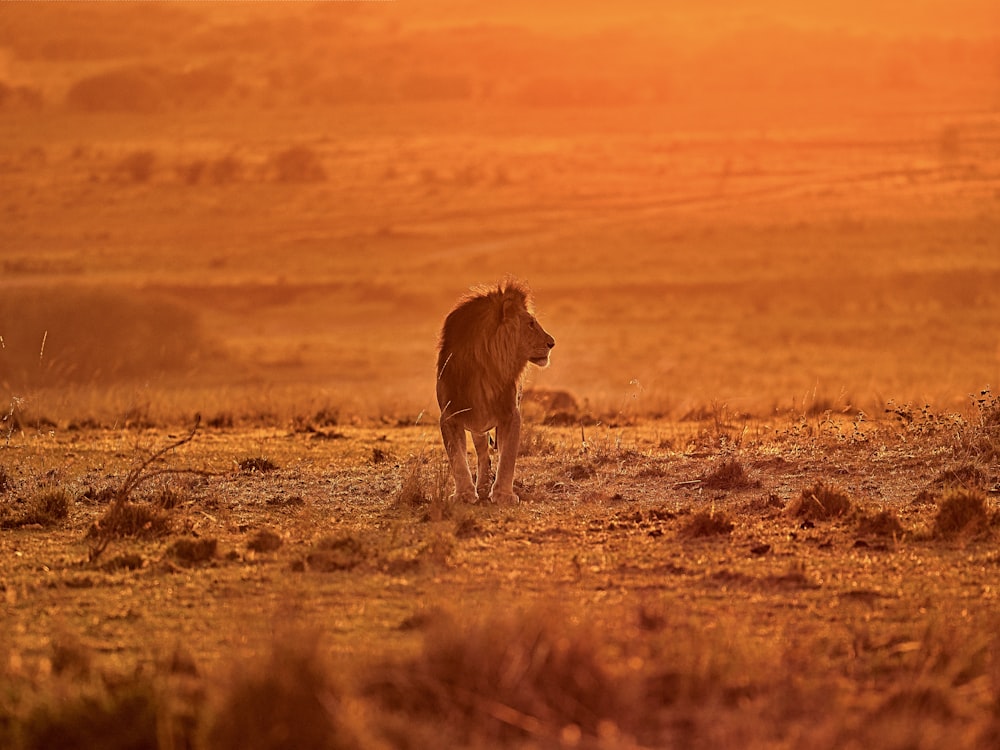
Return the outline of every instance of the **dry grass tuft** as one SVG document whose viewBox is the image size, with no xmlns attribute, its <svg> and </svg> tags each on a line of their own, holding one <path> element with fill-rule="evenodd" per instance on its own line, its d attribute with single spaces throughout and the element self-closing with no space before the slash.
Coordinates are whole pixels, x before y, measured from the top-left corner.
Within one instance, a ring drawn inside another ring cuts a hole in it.
<svg viewBox="0 0 1000 750">
<path fill-rule="evenodd" d="M 281 536 L 277 533 L 268 529 L 261 529 L 253 535 L 247 544 L 247 549 L 254 552 L 263 553 L 271 552 L 275 551 L 281 547 L 283 543 Z"/>
<path fill-rule="evenodd" d="M 750 479 L 741 463 L 736 459 L 728 459 L 702 479 L 702 486 L 708 489 L 725 490 L 733 490 L 754 487 L 758 487 L 759 483 Z"/>
<path fill-rule="evenodd" d="M 792 501 L 788 506 L 787 513 L 793 516 L 817 520 L 824 520 L 845 515 L 852 510 L 852 502 L 847 494 L 835 488 L 829 487 L 820 480 L 813 487 L 804 489 L 799 497 Z"/>
<path fill-rule="evenodd" d="M 895 511 L 890 509 L 881 511 L 871 516 L 863 514 L 858 517 L 858 532 L 863 535 L 898 538 L 903 534 L 904 530 Z"/>
<path fill-rule="evenodd" d="M 250 474 L 266 474 L 277 470 L 278 466 L 267 457 L 260 456 L 256 457 L 247 457 L 239 461 L 237 465 L 242 472 Z"/>
<path fill-rule="evenodd" d="M 109 750 L 132 750 L 136 748 L 155 748 L 159 746 L 157 701 L 154 688 L 147 680 L 138 677 L 104 689 L 90 688 L 68 700 L 54 699 L 35 708 L 24 724 L 22 746 L 26 750 L 47 750 L 54 747 L 69 750 L 84 750 L 97 747 Z"/>
<path fill-rule="evenodd" d="M 243 668 L 234 675 L 208 732 L 205 746 L 220 750 L 278 750 L 282 748 L 309 748 L 317 750 L 334 750 L 364 746 L 347 721 L 339 689 L 330 677 L 331 670 L 321 654 L 315 636 L 289 635 L 277 639 L 268 658 Z"/>
<path fill-rule="evenodd" d="M 92 524 L 87 534 L 87 538 L 104 540 L 118 538 L 135 537 L 149 539 L 167 536 L 173 528 L 168 512 L 148 503 L 138 503 L 125 499 L 116 499 L 102 516 Z"/>
<path fill-rule="evenodd" d="M 987 511 L 985 494 L 978 490 L 955 489 L 945 493 L 938 502 L 938 511 L 934 520 L 934 531 L 937 536 L 947 538 L 962 534 L 976 535 L 983 532 L 989 527 L 989 516 Z"/>
<path fill-rule="evenodd" d="M 205 538 L 184 537 L 177 540 L 168 548 L 167 553 L 185 565 L 193 565 L 210 561 L 215 556 L 219 542 L 215 537 Z"/>
<path fill-rule="evenodd" d="M 460 624 L 444 616 L 428 623 L 422 652 L 409 662 L 378 667 L 366 685 L 365 694 L 389 711 L 411 719 L 400 727 L 408 732 L 414 722 L 428 722 L 437 727 L 452 727 L 462 743 L 487 747 L 528 737 L 545 746 L 557 745 L 563 729 L 571 725 L 589 738 L 627 721 L 635 700 L 637 685 L 619 678 L 606 668 L 599 657 L 601 643 L 587 628 L 568 626 L 563 616 L 539 611 L 528 613 L 500 613 L 474 624 Z"/>
<path fill-rule="evenodd" d="M 153 505 L 164 510 L 171 510 L 181 505 L 190 499 L 186 493 L 172 487 L 163 487 L 147 495 L 145 499 Z"/>
<path fill-rule="evenodd" d="M 418 457 L 409 461 L 400 487 L 394 498 L 395 507 L 414 510 L 425 509 L 425 520 L 438 521 L 454 517 L 454 509 L 448 493 L 450 478 L 450 473 L 446 462 L 442 461 L 430 466 L 422 459 Z"/>
<path fill-rule="evenodd" d="M 686 538 L 695 538 L 725 535 L 731 533 L 734 528 L 734 523 L 722 512 L 707 512 L 703 511 L 694 514 L 680 531 L 680 536 Z"/>
<path fill-rule="evenodd" d="M 357 539 L 349 535 L 322 537 L 306 557 L 306 562 L 310 570 L 321 572 L 330 572 L 351 570 L 367 560 L 367 552 L 364 545 Z"/>
<path fill-rule="evenodd" d="M 933 485 L 946 487 L 955 486 L 967 488 L 984 488 L 988 485 L 989 479 L 985 472 L 973 464 L 963 464 L 942 471 L 933 481 Z"/>
<path fill-rule="evenodd" d="M 1000 458 L 1000 397 L 992 393 L 987 387 L 972 399 L 975 413 L 971 420 L 959 434 L 959 446 L 968 454 L 984 461 L 994 461 Z"/>
<path fill-rule="evenodd" d="M 32 525 L 38 525 L 44 527 L 56 526 L 67 518 L 72 502 L 67 494 L 61 490 L 54 490 L 39 494 L 31 499 L 24 508 L 0 517 L 0 528 L 17 528 Z"/>
</svg>

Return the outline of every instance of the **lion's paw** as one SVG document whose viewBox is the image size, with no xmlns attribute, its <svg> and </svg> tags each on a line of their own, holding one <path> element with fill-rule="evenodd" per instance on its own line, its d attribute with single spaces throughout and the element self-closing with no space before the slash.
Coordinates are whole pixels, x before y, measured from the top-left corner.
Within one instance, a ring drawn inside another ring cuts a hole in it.
<svg viewBox="0 0 1000 750">
<path fill-rule="evenodd" d="M 495 503 L 499 505 L 516 505 L 520 503 L 520 498 L 513 492 L 498 491 L 494 490 L 491 494 L 490 499 Z"/>
<path fill-rule="evenodd" d="M 478 502 L 479 498 L 475 490 L 470 488 L 465 490 L 455 492 L 450 499 L 453 502 L 461 502 L 470 504 L 474 504 Z"/>
</svg>

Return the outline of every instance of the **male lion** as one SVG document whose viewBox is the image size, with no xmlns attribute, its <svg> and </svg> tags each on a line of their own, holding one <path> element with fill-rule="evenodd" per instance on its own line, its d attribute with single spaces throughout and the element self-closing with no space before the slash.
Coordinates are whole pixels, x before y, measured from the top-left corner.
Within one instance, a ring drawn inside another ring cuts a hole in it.
<svg viewBox="0 0 1000 750">
<path fill-rule="evenodd" d="M 517 503 L 519 499 L 513 490 L 514 467 L 519 444 L 522 374 L 529 362 L 541 367 L 548 366 L 550 350 L 556 345 L 554 339 L 543 329 L 530 311 L 532 303 L 530 292 L 525 283 L 509 278 L 494 287 L 475 289 L 461 299 L 445 319 L 440 338 L 437 368 L 437 398 L 441 410 L 440 429 L 456 485 L 455 498 L 472 503 L 488 498 L 497 503 Z M 499 461 L 495 483 L 490 487 L 490 460 L 487 434 L 495 427 Z M 477 480 L 474 485 L 467 457 L 465 431 L 471 432 L 478 460 Z"/>
</svg>

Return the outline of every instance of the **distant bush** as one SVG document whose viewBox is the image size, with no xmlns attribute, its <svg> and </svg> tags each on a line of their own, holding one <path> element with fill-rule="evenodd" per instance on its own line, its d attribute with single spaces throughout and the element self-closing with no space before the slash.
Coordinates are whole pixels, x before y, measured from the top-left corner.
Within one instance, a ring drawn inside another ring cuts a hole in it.
<svg viewBox="0 0 1000 750">
<path fill-rule="evenodd" d="M 4 340 L 0 355 L 0 382 L 14 390 L 26 387 L 78 383 L 110 382 L 186 370 L 210 352 L 194 314 L 167 301 L 139 293 L 65 287 L 6 289 L 0 297 L 0 327 Z"/>
<path fill-rule="evenodd" d="M 114 174 L 117 179 L 135 183 L 144 183 L 149 182 L 153 175 L 157 159 L 155 153 L 149 150 L 137 150 L 126 155 L 115 165 Z"/>
<path fill-rule="evenodd" d="M 118 68 L 82 78 L 73 83 L 66 94 L 66 105 L 73 109 L 88 112 L 117 112 L 147 114 L 173 107 L 204 107 L 224 97 L 233 86 L 233 77 L 222 67 L 206 66 L 176 73 L 153 66 L 132 66 Z"/>
<path fill-rule="evenodd" d="M 38 89 L 22 85 L 15 85 L 0 81 L 0 110 L 29 109 L 40 109 L 43 103 L 43 97 Z"/>
<path fill-rule="evenodd" d="M 166 100 L 162 71 L 155 68 L 143 67 L 132 67 L 112 70 L 83 78 L 72 84 L 66 95 L 66 104 L 73 109 L 89 112 L 108 111 L 118 112 L 149 113 L 158 111 L 164 107 Z"/>
<path fill-rule="evenodd" d="M 469 98 L 472 93 L 472 86 L 468 79 L 462 76 L 443 74 L 436 75 L 426 74 L 412 74 L 400 83 L 400 95 L 405 100 L 432 101 L 459 100 Z"/>
<path fill-rule="evenodd" d="M 326 180 L 326 173 L 319 156 L 316 151 L 309 147 L 300 145 L 291 147 L 276 154 L 271 158 L 269 165 L 276 181 L 291 183 L 320 182 Z"/>
</svg>

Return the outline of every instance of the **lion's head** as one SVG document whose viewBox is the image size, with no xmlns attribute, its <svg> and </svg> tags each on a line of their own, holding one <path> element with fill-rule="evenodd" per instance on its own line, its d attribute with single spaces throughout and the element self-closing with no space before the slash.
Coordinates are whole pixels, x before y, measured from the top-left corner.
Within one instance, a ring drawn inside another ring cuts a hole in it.
<svg viewBox="0 0 1000 750">
<path fill-rule="evenodd" d="M 526 284 L 514 279 L 508 279 L 493 287 L 476 289 L 461 299 L 445 320 L 439 344 L 438 371 L 438 394 L 441 407 L 450 401 L 457 406 L 456 398 L 465 405 L 461 408 L 494 410 L 496 400 L 514 391 L 526 366 L 530 362 L 540 367 L 548 366 L 550 351 L 555 344 L 554 340 L 542 327 L 532 312 L 531 294 Z"/>
</svg>

